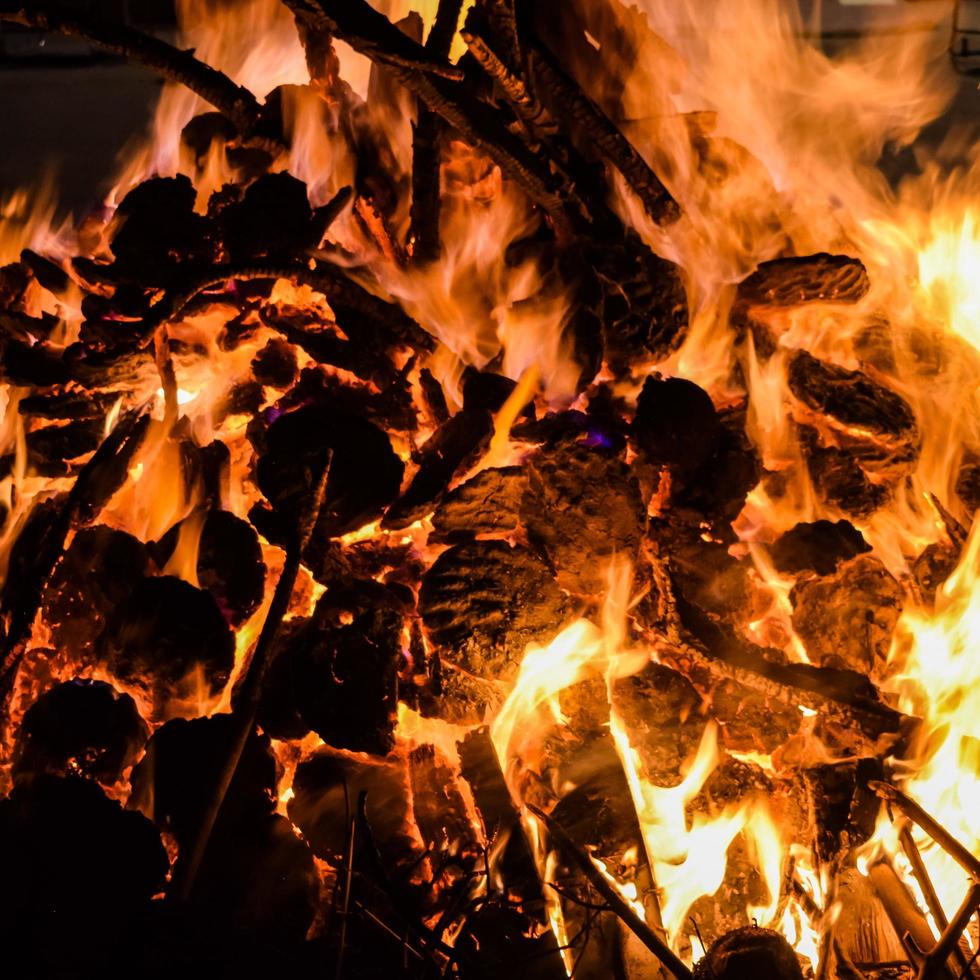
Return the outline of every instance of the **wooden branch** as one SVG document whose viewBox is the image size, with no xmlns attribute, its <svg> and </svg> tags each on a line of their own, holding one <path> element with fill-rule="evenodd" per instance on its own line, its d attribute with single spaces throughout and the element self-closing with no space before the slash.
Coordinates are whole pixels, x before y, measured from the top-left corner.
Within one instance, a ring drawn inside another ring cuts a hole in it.
<svg viewBox="0 0 980 980">
<path fill-rule="evenodd" d="M 195 58 L 192 52 L 178 49 L 154 36 L 146 34 L 127 25 L 85 16 L 73 11 L 59 9 L 59 5 L 48 2 L 34 2 L 14 12 L 0 11 L 0 19 L 54 33 L 81 38 L 101 48 L 151 68 L 170 80 L 184 85 L 210 104 L 233 123 L 243 136 L 254 134 L 260 120 L 261 108 L 255 96 L 247 89 L 238 85 L 226 75 Z"/>
<path fill-rule="evenodd" d="M 412 243 L 412 259 L 417 263 L 428 263 L 438 258 L 440 251 L 440 223 L 441 119 L 424 103 L 419 103 L 417 119 L 413 126 L 412 194 L 408 240 Z M 462 7 L 462 0 L 440 0 L 435 20 L 425 44 L 425 49 L 438 58 L 448 58 Z"/>
<path fill-rule="evenodd" d="M 558 821 L 530 803 L 525 803 L 526 808 L 544 824 L 554 842 L 569 861 L 578 866 L 590 883 L 623 922 L 678 980 L 692 980 L 693 974 L 680 959 L 633 910 L 625 900 L 599 870 L 588 855 L 577 846 Z"/>
<path fill-rule="evenodd" d="M 253 730 L 275 640 L 284 617 L 288 611 L 304 551 L 317 521 L 324 498 L 332 460 L 332 451 L 328 450 L 326 463 L 286 551 L 286 559 L 240 690 L 240 695 L 232 712 L 233 731 L 222 768 L 190 848 L 178 856 L 171 883 L 170 896 L 183 901 L 190 897 L 213 830 L 247 742 Z"/>
<path fill-rule="evenodd" d="M 428 60 L 424 48 L 407 38 L 364 0 L 284 0 L 290 7 L 318 20 L 321 25 L 388 69 L 395 78 L 458 131 L 466 141 L 489 156 L 507 177 L 520 185 L 531 200 L 548 214 L 559 233 L 568 234 L 575 222 L 585 224 L 587 211 L 582 202 L 563 195 L 561 183 L 552 172 L 547 161 L 533 151 L 508 129 L 498 110 L 472 96 L 462 85 L 423 69 Z M 396 44 L 403 53 L 411 51 L 411 55 L 394 62 L 386 53 Z M 363 44 L 366 33 L 371 43 Z"/>
<path fill-rule="evenodd" d="M 537 75 L 541 85 L 581 128 L 597 147 L 620 172 L 641 201 L 652 219 L 661 224 L 671 223 L 680 216 L 679 206 L 659 178 L 629 141 L 596 103 L 589 98 L 574 79 L 561 67 L 557 59 L 540 38 L 533 38 L 528 43 L 527 55 L 532 72 Z"/>
</svg>

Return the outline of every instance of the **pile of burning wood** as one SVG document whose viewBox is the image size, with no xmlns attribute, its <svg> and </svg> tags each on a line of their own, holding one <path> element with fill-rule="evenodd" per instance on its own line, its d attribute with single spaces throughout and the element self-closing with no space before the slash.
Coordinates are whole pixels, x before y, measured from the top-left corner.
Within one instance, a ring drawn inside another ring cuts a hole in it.
<svg viewBox="0 0 980 980">
<path fill-rule="evenodd" d="M 425 36 L 417 13 L 395 24 L 362 0 L 285 0 L 311 81 L 256 96 L 199 59 L 122 25 L 83 19 L 62 3 L 0 4 L 2 18 L 80 37 L 151 66 L 213 106 L 182 126 L 182 173 L 134 180 L 113 209 L 77 227 L 71 245 L 29 248 L 0 270 L 2 665 L 4 790 L 0 808 L 0 924 L 5 960 L 19 976 L 332 975 L 339 977 L 692 977 L 801 977 L 980 977 L 976 961 L 980 866 L 969 841 L 900 788 L 939 735 L 901 696 L 894 650 L 910 643 L 905 611 L 939 609 L 977 558 L 966 522 L 980 503 L 980 466 L 967 443 L 944 449 L 955 491 L 915 503 L 932 532 L 896 562 L 877 522 L 904 507 L 937 435 L 902 372 L 912 349 L 927 385 L 941 382 L 955 356 L 977 373 L 976 354 L 923 327 L 902 337 L 872 304 L 874 277 L 852 251 L 799 253 L 789 239 L 728 289 L 721 340 L 729 358 L 723 386 L 687 381 L 677 358 L 703 341 L 690 301 L 694 276 L 667 242 L 688 218 L 617 118 L 611 49 L 632 43 L 623 26 L 588 3 L 557 19 L 547 3 L 440 0 Z M 455 346 L 437 312 L 464 285 L 446 266 L 452 242 L 503 201 L 517 202 L 519 232 L 492 238 L 493 275 L 473 284 L 485 321 Z M 294 114 L 302 102 L 334 141 L 336 173 L 313 188 Z M 731 147 L 698 115 L 683 120 L 696 163 L 723 187 Z M 764 376 L 779 379 L 781 425 L 793 458 L 775 467 L 755 403 Z M 849 355 L 796 342 L 810 316 L 848 323 Z M 341 77 L 341 43 L 373 61 L 366 104 Z M 947 854 L 959 869 L 960 908 L 933 877 Z M 752 535 L 761 508 L 792 515 L 803 486 L 808 510 Z M 382 122 L 412 114 L 411 145 L 400 146 Z M 632 221 L 612 191 L 644 212 Z M 449 60 L 458 29 L 466 52 Z"/>
</svg>

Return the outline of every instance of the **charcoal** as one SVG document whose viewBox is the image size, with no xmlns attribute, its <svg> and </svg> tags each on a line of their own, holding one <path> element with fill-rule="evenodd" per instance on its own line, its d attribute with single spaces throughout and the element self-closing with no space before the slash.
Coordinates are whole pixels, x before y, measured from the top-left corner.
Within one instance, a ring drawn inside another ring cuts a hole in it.
<svg viewBox="0 0 980 980">
<path fill-rule="evenodd" d="M 819 520 L 812 523 L 800 523 L 782 535 L 768 549 L 775 568 L 780 572 L 794 574 L 810 570 L 820 576 L 832 575 L 840 563 L 871 550 L 861 533 L 850 522 L 842 520 L 836 521 Z"/>
<path fill-rule="evenodd" d="M 717 940 L 709 949 L 706 956 L 699 962 L 695 971 L 695 980 L 758 980 L 763 977 L 767 980 L 803 980 L 803 973 L 795 952 L 783 936 L 775 931 L 754 926 L 747 926 L 728 933 Z"/>
<path fill-rule="evenodd" d="M 378 609 L 361 613 L 347 626 L 323 630 L 314 622 L 290 648 L 296 705 L 302 721 L 334 747 L 383 755 L 393 748 L 396 699 L 396 676 L 400 665 L 402 616 L 389 610 Z"/>
<path fill-rule="evenodd" d="M 231 944 L 247 949 L 257 945 L 278 950 L 304 941 L 316 911 L 319 882 L 312 854 L 306 843 L 297 836 L 288 820 L 277 814 L 263 814 L 238 824 L 232 829 L 212 836 L 196 880 L 190 911 L 200 919 L 198 925 L 220 945 Z M 240 947 L 234 954 L 240 959 L 243 951 Z"/>
<path fill-rule="evenodd" d="M 870 287 L 867 272 L 859 259 L 846 256 L 817 253 L 812 255 L 781 258 L 761 263 L 756 271 L 738 286 L 737 301 L 744 304 L 783 308 L 814 302 L 855 303 L 866 295 Z"/>
<path fill-rule="evenodd" d="M 803 452 L 810 477 L 820 497 L 827 503 L 856 519 L 865 519 L 886 504 L 893 495 L 890 485 L 872 481 L 856 460 L 852 452 L 829 446 L 823 445 L 817 431 L 807 426 L 799 426 L 800 445 Z"/>
<path fill-rule="evenodd" d="M 406 771 L 400 763 L 340 754 L 328 748 L 323 748 L 297 766 L 293 782 L 294 796 L 288 804 L 289 819 L 300 829 L 315 854 L 332 863 L 344 859 L 351 819 L 357 813 L 359 795 L 366 792 L 366 815 L 375 841 L 387 866 L 396 868 L 410 863 L 417 846 L 412 836 L 409 790 Z"/>
<path fill-rule="evenodd" d="M 968 514 L 973 515 L 980 507 L 980 458 L 971 454 L 967 454 L 959 470 L 955 486 L 955 492 L 966 509 Z"/>
<path fill-rule="evenodd" d="M 211 593 L 231 627 L 237 627 L 246 621 L 259 606 L 263 597 L 266 569 L 256 531 L 249 524 L 227 511 L 213 510 L 208 512 L 201 530 L 196 570 L 200 587 Z M 174 551 L 184 521 L 172 527 L 153 549 L 153 555 L 158 567 L 164 567 Z"/>
<path fill-rule="evenodd" d="M 173 719 L 157 729 L 148 743 L 145 756 L 133 770 L 131 806 L 142 810 L 162 829 L 172 833 L 180 843 L 188 844 L 196 833 L 227 755 L 234 728 L 233 717 L 224 713 L 190 720 Z M 253 732 L 248 739 L 219 814 L 215 838 L 226 829 L 254 822 L 273 812 L 277 769 L 268 736 Z"/>
<path fill-rule="evenodd" d="M 98 392 L 66 391 L 55 391 L 50 393 L 38 394 L 25 397 L 19 401 L 18 409 L 21 414 L 41 418 L 61 420 L 83 420 L 96 418 L 103 420 L 110 407 L 117 399 L 117 395 Z"/>
<path fill-rule="evenodd" d="M 61 776 L 79 774 L 107 784 L 113 784 L 134 762 L 149 734 L 132 698 L 117 692 L 107 683 L 77 679 L 56 686 L 37 699 L 24 715 L 14 756 L 13 771 L 15 779 L 45 773 Z"/>
<path fill-rule="evenodd" d="M 442 386 L 435 378 L 428 368 L 422 368 L 419 375 L 419 382 L 422 394 L 429 412 L 436 423 L 440 425 L 446 422 L 449 417 L 449 412 Z"/>
<path fill-rule="evenodd" d="M 54 641 L 59 647 L 80 656 L 86 656 L 112 610 L 126 601 L 149 569 L 149 556 L 143 543 L 129 534 L 99 525 L 78 532 L 53 572 L 44 596 L 42 609 L 46 623 L 51 627 Z"/>
<path fill-rule="evenodd" d="M 359 528 L 377 517 L 399 491 L 404 466 L 392 449 L 388 436 L 375 426 L 358 417 L 317 404 L 283 414 L 273 422 L 265 434 L 266 447 L 260 456 L 256 469 L 257 483 L 290 530 L 295 526 L 326 463 L 328 451 L 333 451 L 325 497 L 313 536 L 337 536 Z"/>
<path fill-rule="evenodd" d="M 588 447 L 604 449 L 617 454 L 625 448 L 626 441 L 625 437 L 626 427 L 622 420 L 603 413 L 584 413 L 574 410 L 560 412 L 549 412 L 540 419 L 516 423 L 511 430 L 512 439 L 546 446 L 552 448 L 568 443 L 581 443 Z"/>
<path fill-rule="evenodd" d="M 614 682 L 612 692 L 612 707 L 621 719 L 642 762 L 645 776 L 657 785 L 669 786 L 679 783 L 681 764 L 698 748 L 705 727 L 697 712 L 702 700 L 684 675 L 662 664 L 650 663 L 639 672 Z"/>
<path fill-rule="evenodd" d="M 912 565 L 912 574 L 924 597 L 929 602 L 934 601 L 937 592 L 955 570 L 961 558 L 961 548 L 944 542 L 936 542 L 925 547 Z"/>
<path fill-rule="evenodd" d="M 489 680 L 504 680 L 515 674 L 527 642 L 542 642 L 559 629 L 566 612 L 566 602 L 546 565 L 529 551 L 497 541 L 478 541 L 453 547 L 442 553 L 424 576 L 420 594 L 420 610 L 427 633 L 433 642 L 444 649 L 447 657 L 477 676 Z"/>
<path fill-rule="evenodd" d="M 445 492 L 456 473 L 475 462 L 488 445 L 493 431 L 493 418 L 487 410 L 463 409 L 440 427 L 419 450 L 418 469 L 408 488 L 389 508 L 383 520 L 383 527 L 394 529 L 407 527 L 430 512 Z"/>
<path fill-rule="evenodd" d="M 833 420 L 840 425 L 881 440 L 912 459 L 918 455 L 918 429 L 914 413 L 902 397 L 859 371 L 852 371 L 818 359 L 803 350 L 793 352 L 788 362 L 787 379 L 790 391 L 811 411 Z"/>
<path fill-rule="evenodd" d="M 433 745 L 421 745 L 410 752 L 408 765 L 412 794 L 413 819 L 428 847 L 437 852 L 456 848 L 473 840 L 474 831 L 469 819 L 465 803 L 456 784 L 456 777 L 452 768 Z"/>
<path fill-rule="evenodd" d="M 301 739 L 310 732 L 310 727 L 303 719 L 296 705 L 296 683 L 294 667 L 301 659 L 310 621 L 304 618 L 294 617 L 284 622 L 278 632 L 274 641 L 268 670 L 263 684 L 258 708 L 257 723 L 264 733 L 277 740 L 288 740 Z M 232 705 L 236 704 L 240 689 L 236 687 Z"/>
<path fill-rule="evenodd" d="M 223 242 L 232 263 L 242 263 L 260 259 L 270 262 L 287 261 L 318 244 L 323 232 L 322 224 L 316 220 L 309 203 L 305 184 L 288 173 L 265 174 L 246 189 L 241 201 L 228 204 L 221 208 L 217 216 Z"/>
<path fill-rule="evenodd" d="M 60 321 L 59 317 L 48 313 L 43 313 L 38 318 L 30 315 L 0 308 L 0 339 L 6 337 L 13 341 L 32 346 L 39 340 L 44 341 L 49 340 L 51 334 Z M 51 353 L 56 356 L 56 352 L 52 349 Z"/>
<path fill-rule="evenodd" d="M 28 266 L 23 262 L 14 262 L 0 267 L 0 308 L 15 309 L 22 301 L 33 280 L 33 276 Z"/>
<path fill-rule="evenodd" d="M 547 555 L 550 563 L 557 571 L 558 584 L 565 590 L 575 593 L 596 594 L 607 586 L 607 566 L 614 556 L 634 560 L 642 536 L 643 507 L 638 486 L 626 464 L 602 451 L 578 444 L 536 454 L 527 464 L 528 488 L 521 504 L 521 517 L 529 538 Z"/>
<path fill-rule="evenodd" d="M 268 342 L 254 357 L 251 364 L 252 375 L 262 384 L 281 389 L 289 387 L 295 379 L 298 372 L 296 356 L 290 344 L 275 338 Z"/>
<path fill-rule="evenodd" d="M 96 656 L 123 682 L 148 684 L 157 698 L 164 700 L 173 695 L 192 671 L 199 670 L 208 689 L 216 693 L 227 681 L 234 663 L 234 638 L 214 598 L 208 593 L 172 576 L 141 579 L 126 599 L 109 613 L 104 630 L 94 645 Z"/>
<path fill-rule="evenodd" d="M 468 725 L 479 724 L 498 710 L 503 702 L 503 694 L 499 685 L 491 679 L 478 678 L 448 662 L 443 662 L 437 653 L 432 659 L 432 665 L 427 684 L 419 691 L 417 708 L 423 716 L 438 718 L 455 724 Z M 403 690 L 399 696 L 406 697 L 407 693 Z"/>
<path fill-rule="evenodd" d="M 723 434 L 722 427 L 710 398 L 704 390 L 692 382 L 679 378 L 664 378 L 655 374 L 646 379 L 639 397 L 630 436 L 645 459 L 655 464 L 669 467 L 683 477 L 691 477 L 717 449 Z"/>
<path fill-rule="evenodd" d="M 502 537 L 514 532 L 519 525 L 521 500 L 526 486 L 526 480 L 522 467 L 486 468 L 444 496 L 432 517 L 433 540 L 450 540 L 455 537 L 466 537 L 492 534 Z"/>
<path fill-rule="evenodd" d="M 867 553 L 841 563 L 831 576 L 802 578 L 789 594 L 793 609 L 793 625 L 804 644 L 812 662 L 818 665 L 852 669 L 867 674 L 877 674 L 884 666 L 890 649 L 892 637 L 904 604 L 904 590 L 877 559 Z"/>
<path fill-rule="evenodd" d="M 818 860 L 830 861 L 843 849 L 847 851 L 869 840 L 873 833 L 880 808 L 880 802 L 873 792 L 867 788 L 867 781 L 882 779 L 881 761 L 875 758 L 863 758 L 814 766 L 803 772 L 810 804 L 812 824 L 816 828 L 815 847 Z"/>
<path fill-rule="evenodd" d="M 63 359 L 56 350 L 43 343 L 31 344 L 11 338 L 0 337 L 0 381 L 11 385 L 42 388 L 66 383 L 70 376 Z"/>
<path fill-rule="evenodd" d="M 233 123 L 219 112 L 213 111 L 196 115 L 186 124 L 181 132 L 181 142 L 195 154 L 198 159 L 204 158 L 216 140 L 223 144 L 233 141 L 238 133 Z"/>
<path fill-rule="evenodd" d="M 92 452 L 100 445 L 104 434 L 104 421 L 98 418 L 74 420 L 63 425 L 50 425 L 30 431 L 26 437 L 28 459 L 31 465 L 39 474 L 49 476 L 62 475 L 69 471 L 65 461 L 72 460 Z"/>
<path fill-rule="evenodd" d="M 215 257 L 214 247 L 209 240 L 209 221 L 194 212 L 196 192 L 188 177 L 180 175 L 176 177 L 154 177 L 137 186 L 124 197 L 117 210 L 118 229 L 112 239 L 113 269 L 116 274 L 138 281 L 144 286 L 176 284 L 180 277 L 179 266 L 183 263 L 205 263 Z"/>
<path fill-rule="evenodd" d="M 527 980 L 558 980 L 563 974 L 563 964 L 557 949 L 555 937 L 550 929 L 536 930 L 526 913 L 512 906 L 496 902 L 486 902 L 467 916 L 465 925 L 455 945 L 463 965 L 460 974 L 461 980 L 497 980 L 504 975 Z"/>
<path fill-rule="evenodd" d="M 43 287 L 56 294 L 64 293 L 68 289 L 71 282 L 70 278 L 64 270 L 54 262 L 30 249 L 23 249 L 20 258 Z"/>
<path fill-rule="evenodd" d="M 0 939 L 11 975 L 72 977 L 112 975 L 118 965 L 119 948 L 149 909 L 151 897 L 164 887 L 169 862 L 157 830 L 140 814 L 125 811 L 90 780 L 40 775 L 16 787 L 8 798 L 0 802 L 0 862 L 5 886 L 0 891 Z"/>
<path fill-rule="evenodd" d="M 487 371 L 479 371 L 469 366 L 463 373 L 462 383 L 463 406 L 464 410 L 498 412 L 516 387 L 516 382 L 506 377 Z M 533 405 L 531 411 L 533 415 Z"/>
</svg>

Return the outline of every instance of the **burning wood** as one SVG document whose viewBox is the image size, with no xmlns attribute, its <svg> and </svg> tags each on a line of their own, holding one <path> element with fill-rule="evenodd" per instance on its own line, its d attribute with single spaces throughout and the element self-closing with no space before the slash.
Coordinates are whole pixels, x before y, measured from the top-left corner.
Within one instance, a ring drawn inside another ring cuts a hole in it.
<svg viewBox="0 0 980 980">
<path fill-rule="evenodd" d="M 241 0 L 240 9 L 181 0 L 190 52 L 54 2 L 0 8 L 0 19 L 87 38 L 166 76 L 154 143 L 125 169 L 106 207 L 69 232 L 0 205 L 0 691 L 4 705 L 0 759 L 0 937 L 17 975 L 88 977 L 114 972 L 332 972 L 335 977 L 788 977 L 978 976 L 978 567 L 980 317 L 970 296 L 980 244 L 974 221 L 976 160 L 943 187 L 929 170 L 885 195 L 864 153 L 911 136 L 938 113 L 915 41 L 897 32 L 890 58 L 827 57 L 792 34 L 764 0 L 743 0 L 720 48 L 696 5 L 573 3 L 556 24 L 546 5 L 502 0 L 424 2 L 397 23 L 363 0 Z M 250 14 L 267 29 L 270 50 L 251 58 Z M 796 106 L 806 83 L 824 100 Z"/>
</svg>

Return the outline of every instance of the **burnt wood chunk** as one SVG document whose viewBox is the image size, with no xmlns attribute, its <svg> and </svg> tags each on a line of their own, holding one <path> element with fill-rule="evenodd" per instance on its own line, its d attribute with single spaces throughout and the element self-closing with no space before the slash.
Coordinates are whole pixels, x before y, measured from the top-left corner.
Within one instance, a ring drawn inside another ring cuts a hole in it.
<svg viewBox="0 0 980 980">
<path fill-rule="evenodd" d="M 803 973 L 795 952 L 783 936 L 772 930 L 749 926 L 728 933 L 717 940 L 710 948 L 695 970 L 695 980 L 803 980 Z"/>
<path fill-rule="evenodd" d="M 969 514 L 973 515 L 980 506 L 980 458 L 971 454 L 967 454 L 959 470 L 954 490 Z"/>
<path fill-rule="evenodd" d="M 478 371 L 470 366 L 464 373 L 462 381 L 463 409 L 488 411 L 494 413 L 499 411 L 516 387 L 516 382 L 504 376 L 487 371 Z"/>
<path fill-rule="evenodd" d="M 325 497 L 313 538 L 339 536 L 374 520 L 398 493 L 404 466 L 393 450 L 388 436 L 374 425 L 355 415 L 324 405 L 309 405 L 281 415 L 271 424 L 264 436 L 256 471 L 257 484 L 272 504 L 285 527 L 294 528 L 300 513 L 326 463 L 328 451 L 332 456 Z"/>
<path fill-rule="evenodd" d="M 531 458 L 527 467 L 528 486 L 521 505 L 521 517 L 529 538 L 544 552 L 557 572 L 558 585 L 569 592 L 591 594 L 600 593 L 607 585 L 607 564 L 615 557 L 634 559 L 642 536 L 643 508 L 638 485 L 625 463 L 601 450 L 577 444 L 541 452 Z"/>
<path fill-rule="evenodd" d="M 78 656 L 86 657 L 110 613 L 129 598 L 149 569 L 149 555 L 144 544 L 129 534 L 102 525 L 79 531 L 55 568 L 44 595 L 42 609 L 45 621 L 52 629 L 53 638 L 58 647 Z"/>
<path fill-rule="evenodd" d="M 822 861 L 832 860 L 842 848 L 847 851 L 872 837 L 881 803 L 867 785 L 868 781 L 882 779 L 882 764 L 877 758 L 862 758 L 814 766 L 804 771 L 804 776 L 810 807 L 812 824 L 816 831 L 815 846 L 817 857 Z"/>
<path fill-rule="evenodd" d="M 825 577 L 807 576 L 794 586 L 790 598 L 794 610 L 792 620 L 794 628 L 802 640 L 812 661 L 817 665 L 851 669 L 874 676 L 883 669 L 890 649 L 892 637 L 904 604 L 904 591 L 879 560 L 868 554 L 862 554 L 840 564 L 834 573 Z"/>
<path fill-rule="evenodd" d="M 252 374 L 260 383 L 281 389 L 289 387 L 295 379 L 298 373 L 296 355 L 291 345 L 284 340 L 273 338 L 256 354 L 251 363 Z"/>
<path fill-rule="evenodd" d="M 108 976 L 119 967 L 122 948 L 149 910 L 151 897 L 164 887 L 169 862 L 158 832 L 142 815 L 124 810 L 90 780 L 41 775 L 16 787 L 8 798 L 0 801 L 0 856 L 4 886 L 0 891 L 0 941 L 13 976 Z M 45 941 L 42 937 L 57 937 L 57 941 Z"/>
<path fill-rule="evenodd" d="M 802 716 L 796 706 L 783 703 L 732 679 L 722 679 L 710 691 L 711 717 L 719 724 L 722 741 L 727 748 L 734 751 L 771 754 L 781 747 L 799 730 Z"/>
<path fill-rule="evenodd" d="M 205 516 L 200 535 L 196 569 L 199 584 L 213 596 L 227 621 L 236 628 L 246 621 L 258 607 L 263 597 L 266 568 L 257 534 L 251 525 L 227 511 L 212 510 Z M 171 528 L 153 549 L 156 562 L 162 568 L 172 556 L 185 521 Z"/>
<path fill-rule="evenodd" d="M 612 708 L 621 719 L 642 762 L 645 776 L 656 785 L 669 786 L 679 783 L 681 764 L 698 748 L 705 727 L 697 711 L 701 704 L 701 698 L 691 684 L 681 673 L 661 664 L 651 663 L 637 673 L 614 682 L 612 690 Z"/>
<path fill-rule="evenodd" d="M 810 410 L 833 420 L 846 428 L 890 443 L 897 440 L 916 456 L 918 447 L 918 428 L 913 410 L 901 396 L 859 371 L 852 371 L 818 359 L 803 350 L 797 350 L 788 358 L 787 379 L 791 392 Z"/>
<path fill-rule="evenodd" d="M 513 533 L 519 525 L 521 501 L 526 485 L 526 478 L 521 467 L 492 468 L 483 470 L 467 481 L 446 494 L 432 516 L 433 538 L 447 540 L 457 537 L 493 534 L 503 536 Z"/>
<path fill-rule="evenodd" d="M 174 719 L 159 727 L 147 744 L 146 754 L 133 771 L 131 805 L 143 811 L 161 828 L 173 834 L 179 842 L 189 844 L 198 828 L 212 789 L 224 764 L 233 730 L 232 715 L 217 714 L 192 720 Z M 252 822 L 273 812 L 277 767 L 268 736 L 254 733 L 250 735 L 222 806 L 218 821 L 219 829 Z"/>
<path fill-rule="evenodd" d="M 171 575 L 142 579 L 126 599 L 107 616 L 105 629 L 95 643 L 95 656 L 121 681 L 148 685 L 160 703 L 180 694 L 181 683 L 189 683 L 191 673 L 199 669 L 209 690 L 214 693 L 226 683 L 234 663 L 234 638 L 213 596 Z"/>
<path fill-rule="evenodd" d="M 383 527 L 395 529 L 407 527 L 430 512 L 447 489 L 455 473 L 475 462 L 489 444 L 493 431 L 493 418 L 487 410 L 464 408 L 440 427 L 420 449 L 418 463 L 418 469 L 407 489 L 390 507 L 384 517 Z"/>
<path fill-rule="evenodd" d="M 779 308 L 791 307 L 806 303 L 819 302 L 856 303 L 866 295 L 870 287 L 867 272 L 861 260 L 847 256 L 818 253 L 808 256 L 781 258 L 761 263 L 757 270 L 738 286 L 737 302 Z"/>
<path fill-rule="evenodd" d="M 861 533 L 850 522 L 842 520 L 836 521 L 819 520 L 811 523 L 800 523 L 782 535 L 768 549 L 775 568 L 781 572 L 794 574 L 810 570 L 821 576 L 832 575 L 840 563 L 872 550 Z"/>
<path fill-rule="evenodd" d="M 446 657 L 479 677 L 491 680 L 506 680 L 515 674 L 526 646 L 531 641 L 544 642 L 560 629 L 566 612 L 566 602 L 547 566 L 529 551 L 497 541 L 478 541 L 455 546 L 445 551 L 424 575 L 420 595 L 420 610 L 425 628 L 433 642 L 444 650 Z"/>
<path fill-rule="evenodd" d="M 13 773 L 15 778 L 46 773 L 59 776 L 83 775 L 106 784 L 112 784 L 132 765 L 150 734 L 131 697 L 117 692 L 108 684 L 98 681 L 75 679 L 58 685 L 41 696 L 24 715 L 14 756 Z"/>
</svg>

